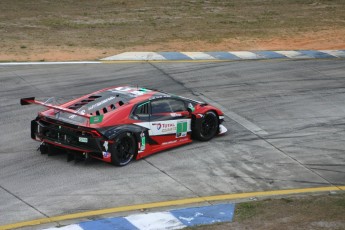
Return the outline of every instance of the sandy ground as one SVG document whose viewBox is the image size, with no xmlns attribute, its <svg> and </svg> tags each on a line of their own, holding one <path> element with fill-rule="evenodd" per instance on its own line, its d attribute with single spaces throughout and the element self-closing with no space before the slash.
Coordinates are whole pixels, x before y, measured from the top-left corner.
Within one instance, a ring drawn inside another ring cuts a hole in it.
<svg viewBox="0 0 345 230">
<path fill-rule="evenodd" d="M 252 50 L 328 50 L 337 49 L 341 50 L 345 49 L 345 29 L 342 30 L 327 30 L 315 32 L 311 32 L 296 36 L 286 36 L 267 39 L 229 38 L 216 43 L 212 43 L 201 41 L 186 42 L 176 40 L 163 43 L 159 43 L 142 46 L 127 47 L 126 49 L 118 49 L 113 47 L 105 48 L 95 48 L 75 46 L 46 46 L 33 43 L 25 47 L 19 47 L 14 43 L 12 48 L 2 50 L 0 54 L 0 61 L 62 61 L 85 60 L 95 60 L 124 52 L 135 51 L 229 51 Z"/>
</svg>

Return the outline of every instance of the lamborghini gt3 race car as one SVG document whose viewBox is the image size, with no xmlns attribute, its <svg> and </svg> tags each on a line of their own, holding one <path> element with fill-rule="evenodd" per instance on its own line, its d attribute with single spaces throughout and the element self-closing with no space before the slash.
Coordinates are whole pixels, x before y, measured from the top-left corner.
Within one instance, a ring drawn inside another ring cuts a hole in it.
<svg viewBox="0 0 345 230">
<path fill-rule="evenodd" d="M 36 119 L 31 121 L 31 138 L 42 143 L 39 148 L 42 154 L 58 150 L 66 150 L 69 159 L 82 158 L 87 159 L 94 158 L 120 166 L 127 165 L 133 158 L 139 159 L 160 151 L 192 142 L 193 138 L 202 141 L 207 141 L 217 135 L 225 133 L 227 129 L 221 124 L 225 118 L 222 111 L 208 104 L 155 90 L 126 86 L 103 89 L 60 105 L 56 105 L 52 103 L 36 101 L 34 97 L 21 99 L 21 105 L 36 104 L 48 107 L 45 111 L 39 113 Z"/>
</svg>

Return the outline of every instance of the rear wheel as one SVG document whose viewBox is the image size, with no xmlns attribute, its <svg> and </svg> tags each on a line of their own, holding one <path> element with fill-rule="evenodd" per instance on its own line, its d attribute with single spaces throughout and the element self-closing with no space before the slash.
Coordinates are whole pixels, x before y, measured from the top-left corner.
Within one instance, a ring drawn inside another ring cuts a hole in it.
<svg viewBox="0 0 345 230">
<path fill-rule="evenodd" d="M 136 153 L 136 143 L 135 138 L 132 133 L 128 132 L 126 132 L 121 134 L 115 138 L 115 142 L 112 148 L 111 153 L 112 164 L 116 165 L 117 166 L 124 166 L 128 164 L 134 157 Z"/>
<path fill-rule="evenodd" d="M 209 111 L 205 113 L 203 117 L 200 121 L 196 122 L 195 126 L 195 130 L 193 132 L 195 137 L 199 140 L 203 141 L 207 141 L 211 139 L 216 135 L 219 128 L 219 123 L 218 118 L 216 113 L 212 111 Z"/>
</svg>

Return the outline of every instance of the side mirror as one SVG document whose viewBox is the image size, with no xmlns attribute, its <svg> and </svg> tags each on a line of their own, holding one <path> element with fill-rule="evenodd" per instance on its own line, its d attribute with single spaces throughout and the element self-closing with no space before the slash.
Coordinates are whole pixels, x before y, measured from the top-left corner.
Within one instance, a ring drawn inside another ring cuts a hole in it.
<svg viewBox="0 0 345 230">
<path fill-rule="evenodd" d="M 191 115 L 195 110 L 195 109 L 193 105 L 191 104 L 193 103 L 189 103 L 187 109 L 187 110 Z"/>
</svg>

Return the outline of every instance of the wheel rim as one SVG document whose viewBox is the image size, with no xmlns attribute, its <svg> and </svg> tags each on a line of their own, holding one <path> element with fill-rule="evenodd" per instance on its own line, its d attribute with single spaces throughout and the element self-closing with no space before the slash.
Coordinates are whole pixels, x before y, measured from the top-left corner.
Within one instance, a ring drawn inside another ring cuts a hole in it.
<svg viewBox="0 0 345 230">
<path fill-rule="evenodd" d="M 125 137 L 121 139 L 118 144 L 117 147 L 117 148 L 118 157 L 121 163 L 126 162 L 132 158 L 133 154 L 133 148 L 131 138 L 127 137 Z"/>
<path fill-rule="evenodd" d="M 203 120 L 201 125 L 201 129 L 200 132 L 202 136 L 207 137 L 214 135 L 217 128 L 217 124 L 216 117 L 210 114 L 207 114 Z"/>
</svg>

